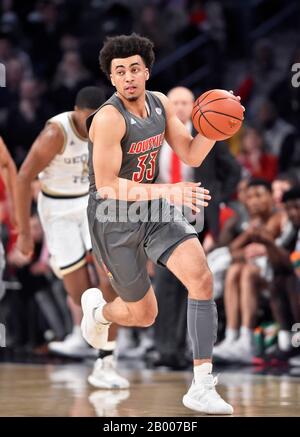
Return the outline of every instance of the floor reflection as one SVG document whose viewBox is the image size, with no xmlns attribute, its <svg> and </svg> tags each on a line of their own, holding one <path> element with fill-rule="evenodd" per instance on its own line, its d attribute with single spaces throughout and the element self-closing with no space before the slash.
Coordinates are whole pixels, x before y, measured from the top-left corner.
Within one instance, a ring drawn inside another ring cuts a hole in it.
<svg viewBox="0 0 300 437">
<path fill-rule="evenodd" d="M 137 416 L 146 416 L 150 417 L 163 416 L 179 416 L 184 417 L 197 415 L 183 406 L 181 400 L 191 381 L 191 372 L 174 372 L 137 368 L 127 369 L 123 362 L 122 372 L 131 382 L 130 390 L 95 390 L 87 383 L 87 377 L 92 368 L 92 362 L 88 363 L 57 364 L 53 363 L 43 364 L 20 364 L 4 363 L 0 364 L 0 416 L 70 416 L 75 417 L 92 416 L 96 417 Z M 219 380 L 218 390 L 234 407 L 236 416 L 300 416 L 300 379 L 299 375 L 283 374 L 276 372 L 267 372 L 251 368 L 233 368 L 222 371 Z"/>
</svg>

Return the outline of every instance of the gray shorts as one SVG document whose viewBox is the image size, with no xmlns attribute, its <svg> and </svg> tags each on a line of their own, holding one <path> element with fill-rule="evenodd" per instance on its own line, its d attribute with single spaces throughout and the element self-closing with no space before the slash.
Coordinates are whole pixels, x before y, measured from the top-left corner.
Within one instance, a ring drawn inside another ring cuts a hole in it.
<svg viewBox="0 0 300 437">
<path fill-rule="evenodd" d="M 103 200 L 99 198 L 98 193 L 92 193 L 90 197 L 87 211 L 93 251 L 99 263 L 102 263 L 116 292 L 124 301 L 135 302 L 143 298 L 151 285 L 146 266 L 148 258 L 157 264 L 165 266 L 173 250 L 184 240 L 197 237 L 197 233 L 193 226 L 185 219 L 180 210 L 161 199 L 148 202 L 135 202 L 133 206 L 140 206 L 145 214 L 151 206 L 151 212 L 156 211 L 156 220 L 146 221 L 144 213 L 140 214 L 141 219 L 135 222 L 117 218 L 118 221 L 104 221 L 102 212 Z M 133 201 L 128 203 L 119 200 L 117 210 L 128 211 L 128 205 L 133 205 Z M 166 217 L 171 218 L 166 222 Z"/>
</svg>

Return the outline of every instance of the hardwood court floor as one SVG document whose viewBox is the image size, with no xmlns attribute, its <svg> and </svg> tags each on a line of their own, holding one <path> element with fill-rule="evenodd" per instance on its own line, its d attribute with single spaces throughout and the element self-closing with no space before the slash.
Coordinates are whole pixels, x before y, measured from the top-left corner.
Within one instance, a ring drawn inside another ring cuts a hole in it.
<svg viewBox="0 0 300 437">
<path fill-rule="evenodd" d="M 150 417 L 165 416 L 178 416 L 185 417 L 198 415 L 183 406 L 181 402 L 182 397 L 190 383 L 191 372 L 167 372 L 147 370 L 124 370 L 123 374 L 130 378 L 131 386 L 130 390 L 93 390 L 88 384 L 86 379 L 91 369 L 88 364 L 71 364 L 57 365 L 49 364 L 39 365 L 2 363 L 0 367 L 0 416 L 103 416 L 108 417 L 125 416 L 146 416 Z M 264 375 L 253 374 L 253 369 L 228 372 L 224 371 L 220 377 L 219 391 L 234 407 L 236 416 L 300 416 L 300 377 Z"/>
</svg>

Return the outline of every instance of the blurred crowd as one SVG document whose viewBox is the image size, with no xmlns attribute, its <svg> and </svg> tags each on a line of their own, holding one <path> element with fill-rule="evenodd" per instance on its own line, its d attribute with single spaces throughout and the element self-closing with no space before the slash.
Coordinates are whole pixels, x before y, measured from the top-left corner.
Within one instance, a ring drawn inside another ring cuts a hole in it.
<svg viewBox="0 0 300 437">
<path fill-rule="evenodd" d="M 199 37 L 203 37 L 203 44 L 178 64 L 169 64 L 150 80 L 148 89 L 158 89 L 167 93 L 177 85 L 188 85 L 190 89 L 182 88 L 169 95 L 182 122 L 191 127 L 192 92 L 196 95 L 210 88 L 232 89 L 246 107 L 245 122 L 240 132 L 229 141 L 217 144 L 201 168 L 182 170 L 181 178 L 200 180 L 211 192 L 213 200 L 205 212 L 204 228 L 199 237 L 208 256 L 208 262 L 215 278 L 214 291 L 219 311 L 219 338 L 213 354 L 216 361 L 247 364 L 287 362 L 300 367 L 300 350 L 296 346 L 300 344 L 294 324 L 300 322 L 300 135 L 298 128 L 300 113 L 300 89 L 291 85 L 291 66 L 300 60 L 300 50 L 296 40 L 288 50 L 272 42 L 284 39 L 297 24 L 295 17 L 269 36 L 251 40 L 249 34 L 251 25 L 259 26 L 284 8 L 286 2 L 262 1 L 246 6 L 249 2 L 189 0 L 115 1 L 93 0 L 31 0 L 24 2 L 2 0 L 0 7 L 0 62 L 6 66 L 6 86 L 0 89 L 0 134 L 19 168 L 31 145 L 49 118 L 58 113 L 72 110 L 77 91 L 88 84 L 102 87 L 108 97 L 113 90 L 98 68 L 98 52 L 106 36 L 135 31 L 151 38 L 155 45 L 156 65 Z M 49 265 L 47 249 L 35 205 L 32 210 L 31 229 L 35 242 L 34 256 L 29 264 L 14 247 L 16 237 L 9 219 L 5 190 L 0 184 L 0 217 L 3 243 L 6 251 L 5 289 L 0 296 L 0 320 L 6 327 L 6 353 L 25 351 L 38 354 L 47 354 L 47 342 L 54 340 L 63 340 L 72 330 L 72 321 L 61 281 L 53 273 Z M 118 355 L 128 359 L 153 359 L 153 363 L 176 369 L 189 367 L 191 354 L 186 331 L 186 294 L 181 284 L 167 270 L 149 265 L 149 271 L 158 297 L 159 315 L 154 327 L 147 329 L 120 329 Z M 203 66 L 207 67 L 208 74 L 191 82 L 184 81 Z M 161 180 L 175 183 L 170 163 L 169 169 L 161 168 Z M 37 181 L 32 188 L 33 200 L 37 198 L 40 186 Z"/>
</svg>

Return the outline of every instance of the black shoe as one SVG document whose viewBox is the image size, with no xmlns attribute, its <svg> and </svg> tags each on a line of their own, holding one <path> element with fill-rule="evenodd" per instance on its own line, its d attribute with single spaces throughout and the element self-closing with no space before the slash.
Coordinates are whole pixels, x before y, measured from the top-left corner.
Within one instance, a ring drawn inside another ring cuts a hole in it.
<svg viewBox="0 0 300 437">
<path fill-rule="evenodd" d="M 270 353 L 271 354 L 266 354 L 265 359 L 265 360 L 269 365 L 274 366 L 283 365 L 287 365 L 288 361 L 291 357 L 295 356 L 295 352 L 292 348 L 290 351 L 283 351 L 281 350 L 277 347 L 274 352 Z"/>
</svg>

